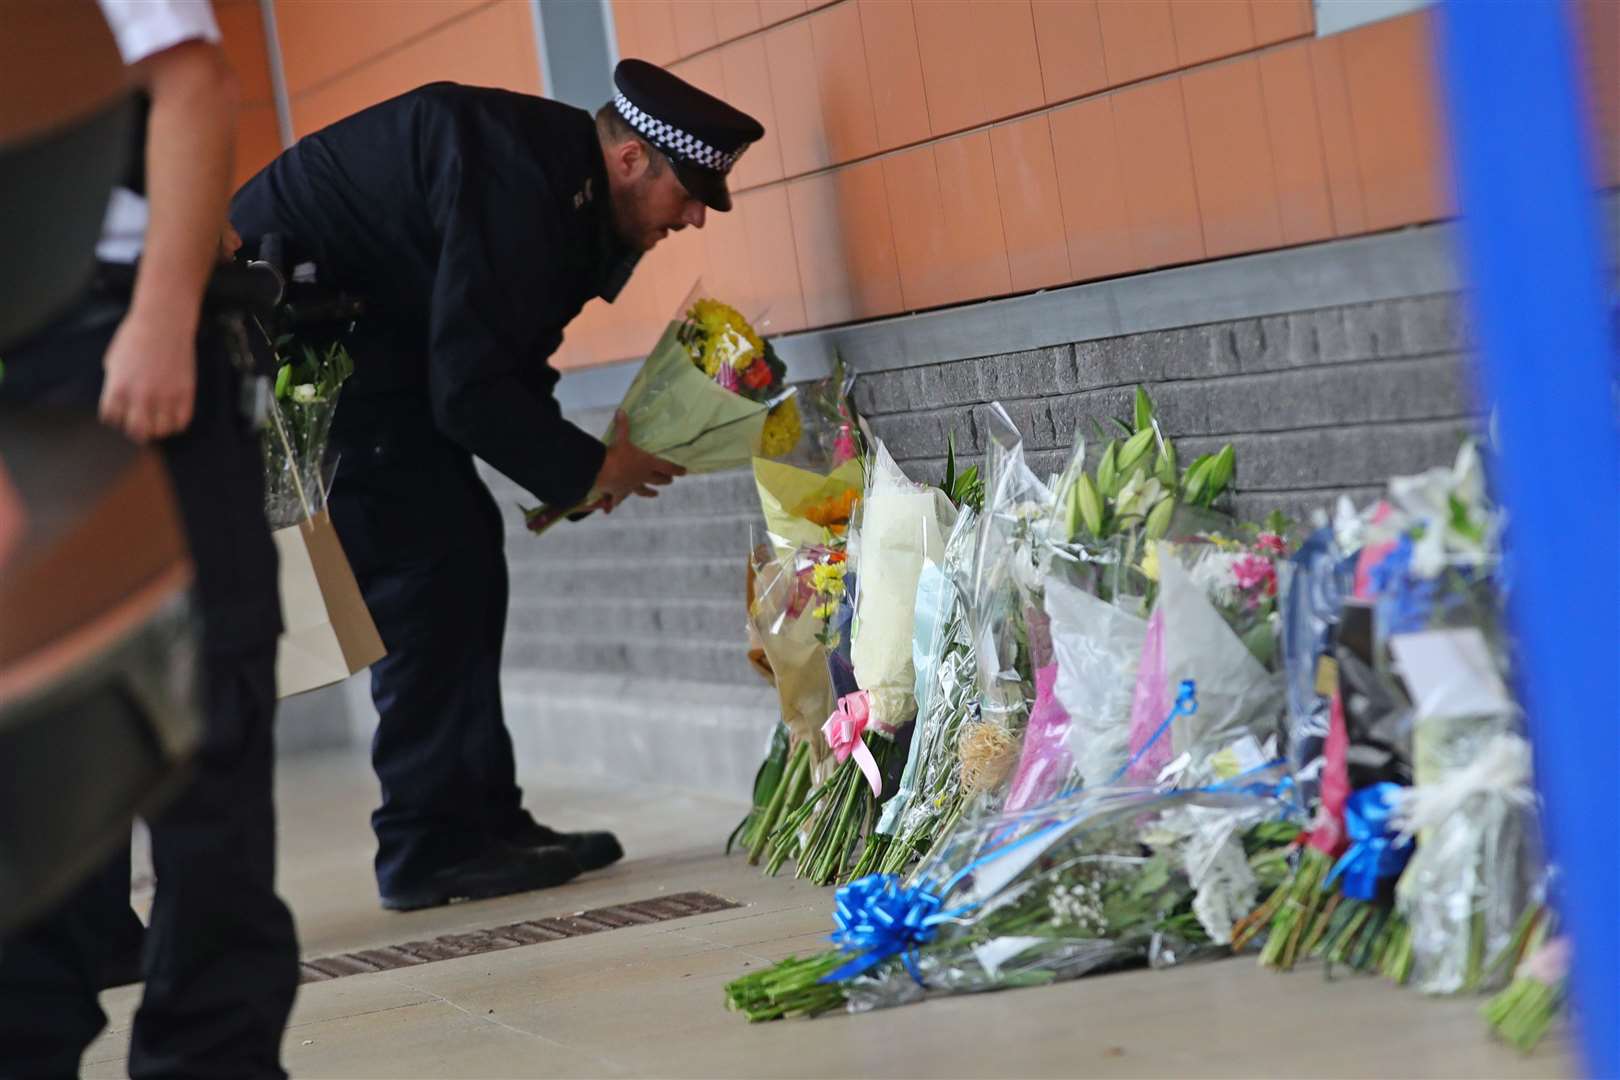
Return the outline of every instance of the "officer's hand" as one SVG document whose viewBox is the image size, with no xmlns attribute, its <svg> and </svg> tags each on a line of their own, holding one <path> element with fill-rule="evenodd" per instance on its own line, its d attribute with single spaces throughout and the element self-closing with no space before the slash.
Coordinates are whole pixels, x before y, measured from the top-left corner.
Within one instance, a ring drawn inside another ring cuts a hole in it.
<svg viewBox="0 0 1620 1080">
<path fill-rule="evenodd" d="M 606 501 L 606 510 L 630 496 L 656 497 L 656 487 L 667 486 L 674 478 L 686 474 L 686 469 L 637 448 L 629 439 L 628 420 L 622 411 L 615 415 L 613 436 L 593 490 Z"/>
<path fill-rule="evenodd" d="M 117 330 L 104 357 L 106 375 L 99 410 L 103 422 L 124 432 L 132 440 L 142 443 L 176 434 L 189 426 L 194 408 L 196 369 L 194 328 L 170 318 L 146 315 L 132 308 Z"/>
</svg>

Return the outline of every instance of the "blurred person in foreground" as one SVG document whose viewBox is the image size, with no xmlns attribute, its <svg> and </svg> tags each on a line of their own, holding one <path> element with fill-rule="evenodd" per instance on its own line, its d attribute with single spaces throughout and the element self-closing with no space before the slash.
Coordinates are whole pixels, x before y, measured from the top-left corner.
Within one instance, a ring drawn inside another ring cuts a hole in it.
<svg viewBox="0 0 1620 1080">
<path fill-rule="evenodd" d="M 150 929 L 143 933 L 129 906 L 129 849 L 47 914 L 0 943 L 0 1075 L 76 1075 L 83 1051 L 106 1024 L 96 993 L 107 981 L 107 965 L 143 938 L 144 995 L 130 1036 L 130 1075 L 283 1077 L 279 1045 L 297 985 L 297 948 L 291 915 L 274 892 L 274 819 L 271 799 L 275 645 L 280 629 L 274 550 L 262 512 L 262 466 L 229 351 L 202 299 L 221 247 L 232 165 L 237 83 L 219 47 L 219 29 L 207 0 L 99 0 L 134 89 L 145 97 L 143 152 L 107 208 L 98 254 L 102 261 L 137 264 L 132 296 L 93 289 L 64 315 L 6 348 L 0 403 L 97 411 L 105 424 L 159 450 L 173 488 L 195 569 L 202 638 L 203 739 L 188 783 L 150 821 L 156 889 Z"/>
</svg>

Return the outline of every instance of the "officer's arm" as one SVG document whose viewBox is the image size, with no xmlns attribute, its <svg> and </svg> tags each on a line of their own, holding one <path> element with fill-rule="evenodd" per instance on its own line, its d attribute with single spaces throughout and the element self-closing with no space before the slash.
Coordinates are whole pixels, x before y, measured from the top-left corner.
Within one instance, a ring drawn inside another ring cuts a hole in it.
<svg viewBox="0 0 1620 1080">
<path fill-rule="evenodd" d="M 603 443 L 565 420 L 553 396 L 536 392 L 517 375 L 522 366 L 545 363 L 547 294 L 554 295 L 544 250 L 534 250 L 544 224 L 531 219 L 538 193 L 499 189 L 502 178 L 488 174 L 499 165 L 482 162 L 462 149 L 439 180 L 442 248 L 431 300 L 430 390 L 436 426 L 452 439 L 543 500 L 558 505 L 576 505 L 588 496 L 606 454 Z M 462 162 L 476 173 L 473 181 L 463 175 Z"/>
<path fill-rule="evenodd" d="M 151 109 L 146 150 L 146 173 L 150 220 L 130 309 L 105 355 L 107 374 L 101 402 L 102 417 L 138 440 L 168 436 L 189 426 L 193 405 L 195 378 L 195 343 L 203 291 L 217 255 L 230 192 L 238 87 L 236 78 L 218 45 L 191 39 L 140 60 L 131 68 L 133 79 L 150 93 Z"/>
</svg>

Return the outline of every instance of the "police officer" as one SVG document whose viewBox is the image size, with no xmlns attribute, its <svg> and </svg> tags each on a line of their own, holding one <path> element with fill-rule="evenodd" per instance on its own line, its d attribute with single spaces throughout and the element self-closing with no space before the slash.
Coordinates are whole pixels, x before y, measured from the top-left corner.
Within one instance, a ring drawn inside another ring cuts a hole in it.
<svg viewBox="0 0 1620 1080">
<path fill-rule="evenodd" d="M 552 393 L 559 375 L 546 363 L 570 321 L 592 297 L 615 298 L 640 256 L 672 231 L 703 226 L 707 210 L 730 210 L 726 173 L 763 130 L 755 120 L 651 64 L 627 59 L 614 72 L 618 94 L 595 115 L 536 96 L 443 83 L 424 86 L 307 136 L 248 183 L 233 201 L 232 220 L 245 238 L 281 233 L 291 250 L 315 261 L 327 283 L 366 297 L 369 313 L 348 341 L 357 368 L 339 403 L 332 436 L 340 457 L 330 502 L 333 520 L 389 654 L 372 669 L 372 692 L 381 719 L 372 747 L 383 803 L 373 814 L 379 889 L 385 909 L 412 909 L 551 886 L 621 858 L 620 845 L 609 833 L 563 833 L 538 824 L 522 806 L 498 682 L 508 594 L 501 513 L 473 467 L 475 454 L 548 503 L 572 506 L 590 498 L 608 509 L 628 495 L 650 495 L 684 470 L 639 451 L 620 433 L 609 446 L 564 420 Z"/>
<path fill-rule="evenodd" d="M 190 782 L 150 820 L 156 892 L 144 955 L 146 988 L 131 1034 L 130 1075 L 282 1076 L 279 1044 L 297 985 L 297 947 L 290 913 L 274 892 L 274 822 L 271 798 L 275 644 L 280 628 L 274 548 L 263 516 L 262 466 L 228 354 L 201 300 L 218 253 L 228 198 L 237 95 L 235 79 L 218 45 L 220 33 L 206 0 L 99 0 L 133 82 L 150 99 L 143 163 L 108 207 L 99 253 L 105 261 L 138 262 L 133 296 L 91 295 L 58 320 L 7 349 L 0 401 L 92 411 L 135 441 L 156 443 L 168 470 L 195 565 L 203 647 L 204 738 Z M 75 1075 L 84 1049 L 106 1023 L 95 995 L 120 928 L 130 929 L 128 847 L 121 858 L 42 919 L 0 944 L 0 1076 Z"/>
</svg>

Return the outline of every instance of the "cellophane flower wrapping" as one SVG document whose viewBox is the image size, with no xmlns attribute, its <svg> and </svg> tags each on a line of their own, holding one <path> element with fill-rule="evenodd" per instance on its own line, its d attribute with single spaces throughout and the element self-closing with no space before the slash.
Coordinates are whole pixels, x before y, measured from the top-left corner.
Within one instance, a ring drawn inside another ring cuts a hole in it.
<svg viewBox="0 0 1620 1080">
<path fill-rule="evenodd" d="M 268 422 L 260 438 L 264 466 L 266 518 L 272 530 L 289 527 L 312 517 L 324 508 L 337 462 L 328 458 L 329 437 L 342 386 L 354 369 L 351 359 L 341 343 L 332 343 L 322 350 L 304 347 L 301 360 L 286 358 L 278 366 Z"/>
<path fill-rule="evenodd" d="M 979 522 L 968 604 L 969 630 L 975 653 L 979 686 L 979 717 L 962 731 L 960 750 L 966 787 L 988 809 L 999 809 L 1019 759 L 1030 709 L 1036 698 L 1035 671 L 1052 662 L 1051 633 L 1043 607 L 1043 569 L 1049 557 L 1054 498 L 1051 490 L 1026 464 L 1021 434 L 1001 406 L 993 405 L 988 415 L 984 511 Z"/>
<path fill-rule="evenodd" d="M 676 317 L 666 327 L 619 405 L 628 418 L 630 439 L 637 447 L 700 474 L 746 466 L 759 450 L 761 433 L 769 406 L 723 387 L 694 364 L 681 336 L 684 320 Z"/>
<path fill-rule="evenodd" d="M 1163 768 L 1185 754 L 1194 764 L 1250 734 L 1260 745 L 1276 734 L 1285 694 L 1282 678 L 1265 668 L 1240 634 L 1244 623 L 1234 613 L 1244 604 L 1235 585 L 1226 584 L 1230 569 L 1225 554 L 1207 545 L 1174 545 L 1160 542 L 1156 547 L 1159 593 L 1149 626 L 1133 704 L 1130 749 L 1135 761 L 1128 778 L 1138 782 L 1152 782 Z M 1164 735 L 1157 735 L 1182 682 L 1192 680 L 1197 688 L 1197 713 L 1178 717 Z"/>
<path fill-rule="evenodd" d="M 1464 585 L 1454 605 L 1438 600 L 1427 607 L 1428 628 L 1391 637 L 1388 648 L 1412 700 L 1413 787 L 1407 790 L 1397 819 L 1417 837 L 1417 847 L 1397 886 L 1397 903 L 1412 929 L 1413 982 L 1426 992 L 1442 994 L 1498 988 L 1513 974 L 1489 962 L 1510 946 L 1526 909 L 1540 901 L 1545 868 L 1539 840 L 1537 805 L 1531 784 L 1531 751 L 1518 706 L 1508 688 L 1510 677 L 1506 655 L 1486 627 L 1474 622 L 1471 614 L 1481 597 L 1464 604 L 1463 597 L 1481 591 Z M 1476 566 L 1441 568 L 1437 579 L 1454 570 L 1466 584 L 1476 580 Z"/>
<path fill-rule="evenodd" d="M 997 815 L 961 824 L 907 884 L 933 889 L 950 918 L 938 924 L 934 938 L 918 948 L 908 966 L 903 955 L 891 958 L 847 984 L 848 1009 L 862 1011 L 951 994 L 1048 984 L 1102 970 L 1148 963 L 1163 967 L 1225 952 L 1218 944 L 1230 938 L 1233 920 L 1244 913 L 1270 858 L 1297 829 L 1291 802 L 1245 790 L 1181 792 L 1101 788 L 1081 791 L 1018 814 Z"/>
<path fill-rule="evenodd" d="M 875 450 L 862 509 L 857 566 L 861 581 L 852 636 L 851 656 L 856 682 L 870 695 L 872 728 L 880 732 L 894 733 L 913 718 L 916 706 L 912 644 L 917 583 L 926 558 L 940 559 L 945 538 L 955 521 L 956 511 L 940 491 L 909 481 L 880 442 Z"/>
<path fill-rule="evenodd" d="M 926 560 L 919 575 L 914 617 L 913 654 L 917 708 L 916 723 L 900 785 L 885 807 L 877 831 L 883 835 L 913 842 L 929 834 L 929 827 L 946 815 L 961 790 L 957 740 L 961 726 L 976 710 L 975 664 L 965 620 L 966 609 L 959 585 L 966 580 L 976 541 L 977 515 L 971 508 L 962 508 L 946 544 L 942 561 Z"/>
<path fill-rule="evenodd" d="M 785 555 L 772 554 L 755 565 L 754 601 L 749 615 L 772 670 L 781 707 L 782 723 L 787 727 L 794 745 L 805 744 L 811 748 L 812 760 L 820 762 L 828 755 L 819 730 L 835 704 L 827 663 L 827 651 L 820 638 L 824 623 L 818 616 L 812 573 L 824 555 L 824 549 L 805 546 Z"/>
<path fill-rule="evenodd" d="M 860 499 L 863 479 L 859 461 L 847 461 L 824 474 L 763 458 L 754 458 L 753 465 L 756 487 L 771 543 L 780 551 L 832 542 L 845 536 Z"/>
<path fill-rule="evenodd" d="M 1125 595 L 1117 601 L 1105 600 L 1101 590 L 1085 588 L 1076 581 L 1096 581 L 1097 573 L 1075 574 L 1075 564 L 1058 553 L 1045 580 L 1045 609 L 1050 620 L 1056 671 L 1053 692 L 1070 720 L 1065 743 L 1080 783 L 1086 786 L 1104 785 L 1127 763 L 1133 693 L 1147 632 L 1147 620 L 1141 616 L 1139 598 Z"/>
</svg>

